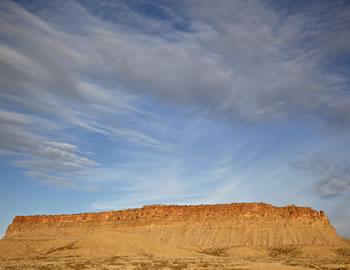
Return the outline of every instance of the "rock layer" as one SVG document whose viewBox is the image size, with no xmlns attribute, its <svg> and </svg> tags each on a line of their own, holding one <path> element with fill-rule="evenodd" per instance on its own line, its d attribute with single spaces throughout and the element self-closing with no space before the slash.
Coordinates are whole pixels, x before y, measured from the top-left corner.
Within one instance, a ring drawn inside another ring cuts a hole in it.
<svg viewBox="0 0 350 270">
<path fill-rule="evenodd" d="M 343 241 L 336 233 L 323 211 L 317 211 L 307 207 L 298 207 L 293 205 L 282 207 L 277 207 L 263 203 L 236 203 L 230 204 L 185 206 L 165 205 L 152 205 L 141 208 L 107 212 L 64 215 L 16 216 L 7 231 L 5 239 L 79 239 L 91 233 L 110 231 L 136 234 L 153 240 L 160 243 L 168 244 L 178 247 L 201 248 L 242 245 L 246 246 L 251 245 L 269 246 L 274 245 L 302 245 L 306 244 L 337 245 Z"/>
</svg>

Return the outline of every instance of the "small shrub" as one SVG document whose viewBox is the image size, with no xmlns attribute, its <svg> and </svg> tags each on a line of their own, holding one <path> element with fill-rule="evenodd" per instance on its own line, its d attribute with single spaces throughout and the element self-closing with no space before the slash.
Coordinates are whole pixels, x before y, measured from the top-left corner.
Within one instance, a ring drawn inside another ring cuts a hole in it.
<svg viewBox="0 0 350 270">
<path fill-rule="evenodd" d="M 294 247 L 275 247 L 277 248 L 272 248 L 270 251 L 270 256 L 273 257 L 294 257 L 298 256 L 301 252 L 298 248 Z"/>
<path fill-rule="evenodd" d="M 77 249 L 77 248 L 73 246 L 77 243 L 75 242 L 72 243 L 64 246 L 63 246 L 56 248 L 52 248 L 45 253 L 46 255 L 59 251 L 70 250 Z"/>
<path fill-rule="evenodd" d="M 346 257 L 350 257 L 350 249 L 346 248 L 338 248 L 336 251 L 336 252 L 339 256 Z"/>
<path fill-rule="evenodd" d="M 226 249 L 224 248 L 209 248 L 211 249 L 206 249 L 200 252 L 208 255 L 217 256 L 227 256 L 226 251 Z"/>
</svg>

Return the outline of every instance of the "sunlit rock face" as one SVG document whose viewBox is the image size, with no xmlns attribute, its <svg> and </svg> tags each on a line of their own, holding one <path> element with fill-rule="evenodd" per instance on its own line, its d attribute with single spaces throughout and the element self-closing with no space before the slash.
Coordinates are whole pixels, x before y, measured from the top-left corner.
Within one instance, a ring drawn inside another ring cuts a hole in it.
<svg viewBox="0 0 350 270">
<path fill-rule="evenodd" d="M 20 216 L 15 217 L 6 234 L 5 239 L 79 239 L 91 233 L 110 231 L 127 232 L 149 238 L 157 242 L 172 245 L 178 247 L 195 247 L 199 248 L 221 246 L 262 246 L 285 245 L 306 245 L 310 244 L 327 245 L 336 245 L 344 241 L 336 233 L 323 211 L 317 211 L 307 207 L 298 207 L 293 205 L 278 207 L 263 203 L 236 203 L 232 204 L 204 205 L 179 206 L 173 205 L 152 205 L 141 208 L 95 213 L 88 213 L 68 215 L 54 215 Z"/>
</svg>

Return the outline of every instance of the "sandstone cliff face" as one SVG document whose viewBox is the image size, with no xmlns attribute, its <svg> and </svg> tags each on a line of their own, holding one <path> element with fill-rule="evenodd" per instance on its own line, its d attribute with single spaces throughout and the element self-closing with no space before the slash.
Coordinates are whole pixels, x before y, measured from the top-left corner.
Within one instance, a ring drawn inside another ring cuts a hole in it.
<svg viewBox="0 0 350 270">
<path fill-rule="evenodd" d="M 337 244 L 343 241 L 336 233 L 325 214 L 321 211 L 317 211 L 310 208 L 293 206 L 277 207 L 262 203 L 238 203 L 236 204 L 186 206 L 160 205 L 146 206 L 142 208 L 108 212 L 65 215 L 16 216 L 7 231 L 5 239 L 55 239 L 60 238 L 79 239 L 92 232 L 107 231 L 114 231 L 125 232 L 140 235 L 159 242 L 179 247 L 196 247 L 201 248 L 219 246 L 250 245 L 264 245 L 317 244 Z"/>
</svg>

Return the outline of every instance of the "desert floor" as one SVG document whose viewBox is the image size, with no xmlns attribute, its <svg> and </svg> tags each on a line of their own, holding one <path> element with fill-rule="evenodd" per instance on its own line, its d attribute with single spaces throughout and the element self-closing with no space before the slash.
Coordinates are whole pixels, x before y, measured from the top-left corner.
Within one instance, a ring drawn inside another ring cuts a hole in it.
<svg viewBox="0 0 350 270">
<path fill-rule="evenodd" d="M 95 258 L 71 257 L 43 257 L 23 259 L 14 259 L 2 260 L 0 269 L 38 269 L 42 270 L 57 269 L 123 269 L 171 269 L 175 270 L 184 269 L 235 269 L 239 270 L 248 269 L 299 269 L 336 269 L 341 270 L 350 269 L 350 261 L 340 260 L 316 260 L 318 259 L 303 260 L 291 258 L 286 258 L 283 260 L 268 258 L 259 258 L 243 259 L 235 258 L 213 257 L 209 256 L 198 258 L 162 258 L 142 256 L 115 256 L 111 257 Z"/>
<path fill-rule="evenodd" d="M 223 249 L 217 249 L 200 252 L 187 256 L 160 256 L 149 254 L 125 255 L 120 256 L 116 255 L 112 255 L 104 256 L 100 254 L 98 256 L 88 255 L 79 255 L 72 245 L 67 245 L 44 252 L 40 254 L 23 256 L 19 257 L 13 256 L 0 258 L 0 270 L 21 269 L 38 269 L 42 270 L 55 269 L 122 269 L 171 269 L 175 270 L 184 269 L 234 269 L 238 270 L 249 269 L 316 269 L 350 270 L 350 247 L 285 247 L 263 248 L 232 247 Z"/>
</svg>

